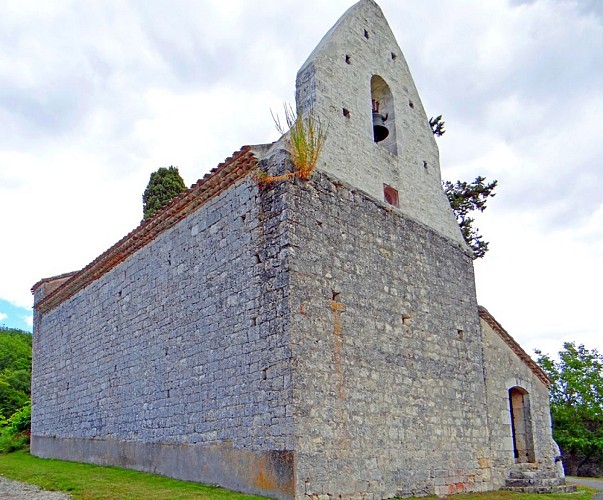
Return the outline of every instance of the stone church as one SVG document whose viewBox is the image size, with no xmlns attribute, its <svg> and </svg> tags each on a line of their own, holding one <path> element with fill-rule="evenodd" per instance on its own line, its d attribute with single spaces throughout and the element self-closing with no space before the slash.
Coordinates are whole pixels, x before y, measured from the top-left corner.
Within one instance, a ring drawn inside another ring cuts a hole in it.
<svg viewBox="0 0 603 500">
<path fill-rule="evenodd" d="M 313 112 L 329 123 L 328 137 L 312 178 L 261 183 L 257 171 L 278 175 L 294 169 L 284 139 L 268 145 L 244 146 L 153 217 L 143 223 L 80 271 L 41 280 L 33 288 L 35 299 L 31 451 L 38 456 L 122 466 L 279 498 L 378 498 L 491 490 L 531 482 L 532 488 L 563 487 L 563 474 L 556 462 L 558 451 L 551 435 L 547 377 L 488 311 L 477 304 L 472 260 L 441 187 L 438 149 L 405 59 L 378 5 L 372 0 L 361 0 L 342 15 L 297 73 L 296 104 L 301 113 Z"/>
</svg>

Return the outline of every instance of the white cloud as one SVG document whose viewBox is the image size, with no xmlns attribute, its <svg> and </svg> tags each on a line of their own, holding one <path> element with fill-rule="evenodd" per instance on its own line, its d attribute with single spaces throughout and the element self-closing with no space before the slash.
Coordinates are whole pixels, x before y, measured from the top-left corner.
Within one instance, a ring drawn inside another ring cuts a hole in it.
<svg viewBox="0 0 603 500">
<path fill-rule="evenodd" d="M 81 268 L 138 224 L 141 217 L 141 195 L 153 169 L 176 164 L 189 185 L 243 144 L 273 141 L 276 137 L 269 111 L 293 100 L 295 73 L 323 35 L 354 0 L 308 0 L 302 9 L 293 1 L 267 0 L 260 7 L 244 0 L 131 4 L 91 1 L 84 4 L 58 0 L 54 2 L 5 2 L 0 23 L 0 92 L 0 210 L 3 214 L 3 235 L 8 235 L 12 244 L 0 246 L 0 297 L 25 308 L 31 306 L 30 286 L 40 278 Z M 603 105 L 603 13 L 596 2 L 541 0 L 526 2 L 462 0 L 413 2 L 381 0 L 381 5 L 404 52 L 429 115 L 443 114 L 449 132 L 439 140 L 444 177 L 454 180 L 484 175 L 500 182 L 498 193 L 477 223 L 492 249 L 483 261 L 476 263 L 479 299 L 521 343 L 548 345 L 567 339 L 596 343 L 599 323 L 594 313 L 603 249 L 603 205 L 599 189 L 603 182 L 599 161 L 603 154 L 598 121 Z"/>
<path fill-rule="evenodd" d="M 8 318 L 8 315 L 5 313 L 0 312 L 0 321 L 2 321 Z"/>
</svg>

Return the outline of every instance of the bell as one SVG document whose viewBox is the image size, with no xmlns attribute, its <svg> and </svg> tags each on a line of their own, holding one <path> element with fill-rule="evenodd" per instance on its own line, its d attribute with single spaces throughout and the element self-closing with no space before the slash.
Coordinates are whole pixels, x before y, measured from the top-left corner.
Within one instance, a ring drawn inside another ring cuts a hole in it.
<svg viewBox="0 0 603 500">
<path fill-rule="evenodd" d="M 372 115 L 373 121 L 374 141 L 377 143 L 382 141 L 389 136 L 389 129 L 383 124 L 387 118 L 382 115 L 377 111 L 373 111 Z"/>
</svg>

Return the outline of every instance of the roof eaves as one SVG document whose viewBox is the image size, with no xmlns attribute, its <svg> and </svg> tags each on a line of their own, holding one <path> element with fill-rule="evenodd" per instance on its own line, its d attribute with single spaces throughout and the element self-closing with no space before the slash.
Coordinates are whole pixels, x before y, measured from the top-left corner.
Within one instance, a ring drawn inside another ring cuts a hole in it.
<svg viewBox="0 0 603 500">
<path fill-rule="evenodd" d="M 154 239 L 164 231 L 172 227 L 206 202 L 249 173 L 257 166 L 258 160 L 251 146 L 244 146 L 237 152 L 213 169 L 201 179 L 150 218 L 144 221 L 136 228 L 81 270 L 75 273 L 64 283 L 55 290 L 35 304 L 34 308 L 41 312 L 46 312 L 69 298 L 92 282 L 99 278 Z M 52 278 L 48 278 L 40 281 L 32 288 L 32 293 L 39 286 Z"/>
<path fill-rule="evenodd" d="M 547 387 L 550 387 L 551 381 L 542 369 L 525 351 L 490 313 L 484 306 L 478 306 L 479 315 L 501 338 L 511 349 L 533 372 Z"/>
<path fill-rule="evenodd" d="M 58 280 L 69 278 L 75 275 L 81 271 L 76 271 L 68 272 L 60 275 L 44 278 L 40 280 L 32 286 L 31 291 L 33 293 L 41 286 L 45 284 Z"/>
</svg>

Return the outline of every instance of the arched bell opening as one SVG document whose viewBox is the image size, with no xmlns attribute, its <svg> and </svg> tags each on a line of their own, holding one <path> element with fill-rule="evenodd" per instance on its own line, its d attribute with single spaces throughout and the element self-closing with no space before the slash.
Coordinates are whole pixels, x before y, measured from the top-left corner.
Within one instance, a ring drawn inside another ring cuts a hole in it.
<svg viewBox="0 0 603 500">
<path fill-rule="evenodd" d="M 519 387 L 514 387 L 508 390 L 509 396 L 509 405 L 511 421 L 511 428 L 513 443 L 514 458 L 516 463 L 531 463 L 535 462 L 534 442 L 532 433 L 531 414 L 529 396 L 527 391 Z"/>
<path fill-rule="evenodd" d="M 371 108 L 373 132 L 373 138 L 376 143 L 385 148 L 392 154 L 397 154 L 397 149 L 394 102 L 390 88 L 383 78 L 378 75 L 373 75 L 371 79 Z"/>
</svg>

